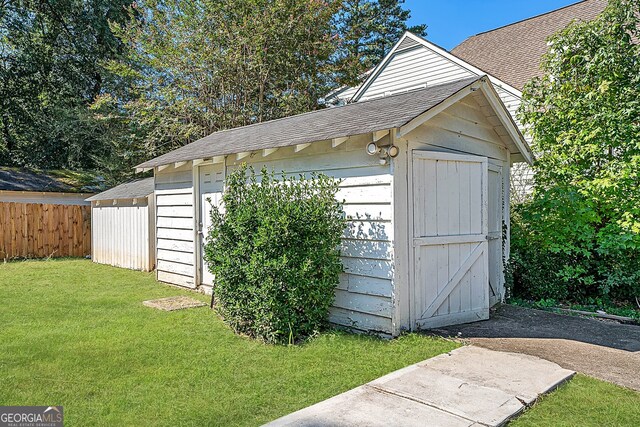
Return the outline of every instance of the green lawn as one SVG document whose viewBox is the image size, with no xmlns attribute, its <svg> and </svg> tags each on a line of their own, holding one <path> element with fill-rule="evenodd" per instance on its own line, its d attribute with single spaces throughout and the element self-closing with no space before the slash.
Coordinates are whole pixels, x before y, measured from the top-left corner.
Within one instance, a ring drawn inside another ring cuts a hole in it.
<svg viewBox="0 0 640 427">
<path fill-rule="evenodd" d="M 573 379 L 554 392 L 544 397 L 531 408 L 509 425 L 514 427 L 553 426 L 591 426 L 595 427 L 614 426 L 640 426 L 640 393 L 582 375 L 576 375 Z"/>
<path fill-rule="evenodd" d="M 258 425 L 352 388 L 396 369 L 453 349 L 458 345 L 448 341 L 414 335 L 391 341 L 334 332 L 324 334 L 299 347 L 272 346 L 234 335 L 208 307 L 163 313 L 140 304 L 146 299 L 185 294 L 208 301 L 206 297 L 157 283 L 153 275 L 97 265 L 85 260 L 53 260 L 0 264 L 0 405 L 64 405 L 66 425 Z"/>
</svg>

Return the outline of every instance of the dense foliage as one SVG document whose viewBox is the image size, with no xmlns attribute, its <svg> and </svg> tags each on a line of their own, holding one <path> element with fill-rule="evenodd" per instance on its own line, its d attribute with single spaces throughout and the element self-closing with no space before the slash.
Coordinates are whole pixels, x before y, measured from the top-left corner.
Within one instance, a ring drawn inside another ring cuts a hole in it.
<svg viewBox="0 0 640 427">
<path fill-rule="evenodd" d="M 104 156 L 105 147 L 98 143 L 98 134 L 86 120 L 89 115 L 88 106 L 104 89 L 103 84 L 108 73 L 102 65 L 103 61 L 116 58 L 124 51 L 124 46 L 112 32 L 109 24 L 128 21 L 129 15 L 125 9 L 131 0 L 1 0 L 0 5 L 0 164 L 46 168 L 68 167 L 78 169 L 95 166 L 95 159 Z"/>
<path fill-rule="evenodd" d="M 597 298 L 633 301 L 640 296 L 640 47 L 636 42 L 640 35 L 639 22 L 640 2 L 636 0 L 612 0 L 601 16 L 589 23 L 574 23 L 550 39 L 550 49 L 543 61 L 544 77 L 534 80 L 525 88 L 521 118 L 525 125 L 530 126 L 538 156 L 535 168 L 535 188 L 532 200 L 514 209 L 512 232 L 512 269 L 515 295 L 534 299 L 547 298 L 581 301 Z"/>
<path fill-rule="evenodd" d="M 314 175 L 309 179 L 283 176 L 279 178 L 263 169 L 259 176 L 245 166 L 230 174 L 227 179 L 222 208 L 212 207 L 212 223 L 205 247 L 205 258 L 215 278 L 214 294 L 219 311 L 234 330 L 275 343 L 292 343 L 319 330 L 325 325 L 342 269 L 338 248 L 346 225 L 341 204 L 334 199 L 340 182 L 322 175 Z"/>
<path fill-rule="evenodd" d="M 136 0 L 58 0 L 54 1 L 0 0 L 0 164 L 48 168 L 99 169 L 110 184 L 130 177 L 134 165 L 219 130 L 322 108 L 319 98 L 342 84 L 357 84 L 365 71 L 378 61 L 407 27 L 408 11 L 402 8 L 403 0 Z M 422 33 L 425 26 L 412 28 Z"/>
</svg>

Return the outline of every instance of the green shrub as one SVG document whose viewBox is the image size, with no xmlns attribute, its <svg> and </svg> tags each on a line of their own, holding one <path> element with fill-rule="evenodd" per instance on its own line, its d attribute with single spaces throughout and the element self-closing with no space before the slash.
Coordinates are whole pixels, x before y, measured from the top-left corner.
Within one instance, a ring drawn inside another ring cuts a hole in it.
<svg viewBox="0 0 640 427">
<path fill-rule="evenodd" d="M 511 255 L 507 265 L 506 274 L 511 296 L 536 301 L 550 299 L 573 303 L 587 304 L 594 300 L 601 300 L 608 304 L 615 302 L 627 302 L 632 306 L 640 292 L 640 248 L 627 239 L 628 235 L 620 231 L 616 232 L 601 205 L 567 187 L 549 188 L 544 192 L 536 192 L 530 201 L 512 207 L 511 236 Z"/>
<path fill-rule="evenodd" d="M 537 299 L 550 298 L 580 302 L 593 298 L 611 301 L 635 303 L 640 294 L 640 104 L 640 45 L 636 42 L 640 35 L 640 3 L 636 0 L 610 0 L 604 11 L 592 21 L 573 23 L 550 38 L 548 51 L 541 60 L 542 76 L 535 78 L 524 87 L 519 119 L 532 137 L 536 153 L 534 194 L 532 200 L 517 208 L 513 224 L 513 256 L 511 268 L 515 295 Z"/>
<path fill-rule="evenodd" d="M 334 299 L 334 291 L 343 268 L 339 256 L 339 248 L 346 223 L 341 204 L 335 200 L 339 182 L 323 175 L 313 175 L 310 179 L 286 177 L 284 173 L 279 178 L 263 169 L 258 177 L 251 168 L 244 166 L 228 176 L 221 209 L 213 208 L 211 212 L 212 223 L 205 247 L 205 258 L 211 271 L 215 276 L 214 294 L 219 312 L 236 331 L 274 343 L 295 342 L 326 326 L 329 309 Z"/>
</svg>

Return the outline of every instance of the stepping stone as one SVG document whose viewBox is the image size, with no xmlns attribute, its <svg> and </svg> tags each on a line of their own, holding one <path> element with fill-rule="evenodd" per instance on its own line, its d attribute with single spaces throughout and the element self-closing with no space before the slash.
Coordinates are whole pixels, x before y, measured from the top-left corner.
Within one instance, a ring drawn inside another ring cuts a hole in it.
<svg viewBox="0 0 640 427">
<path fill-rule="evenodd" d="M 159 299 L 143 301 L 143 305 L 165 311 L 172 311 L 177 310 L 197 307 L 206 306 L 207 304 L 203 302 L 193 298 L 184 296 L 176 296 Z"/>
</svg>

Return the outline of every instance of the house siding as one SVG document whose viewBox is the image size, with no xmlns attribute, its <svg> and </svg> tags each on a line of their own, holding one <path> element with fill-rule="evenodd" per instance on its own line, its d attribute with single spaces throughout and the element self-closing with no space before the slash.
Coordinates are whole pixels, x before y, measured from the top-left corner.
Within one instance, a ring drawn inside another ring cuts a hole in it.
<svg viewBox="0 0 640 427">
<path fill-rule="evenodd" d="M 383 96 L 420 87 L 420 85 L 427 85 L 431 86 L 455 81 L 475 76 L 474 74 L 426 47 L 421 46 L 416 48 L 401 51 L 395 54 L 386 66 L 380 71 L 375 79 L 360 96 L 359 101 Z"/>
</svg>

